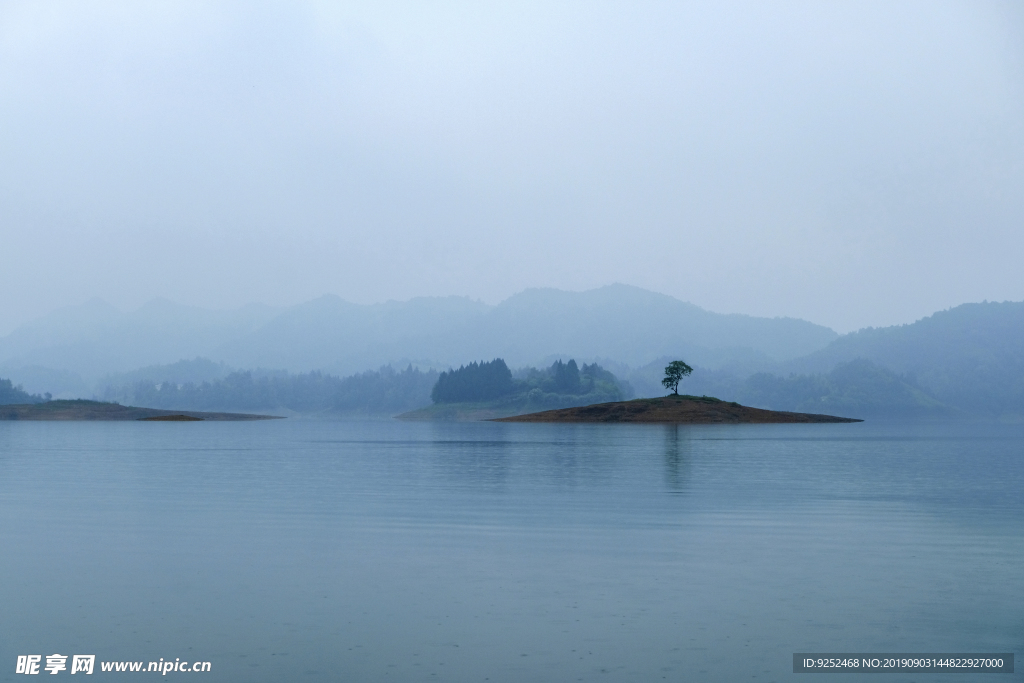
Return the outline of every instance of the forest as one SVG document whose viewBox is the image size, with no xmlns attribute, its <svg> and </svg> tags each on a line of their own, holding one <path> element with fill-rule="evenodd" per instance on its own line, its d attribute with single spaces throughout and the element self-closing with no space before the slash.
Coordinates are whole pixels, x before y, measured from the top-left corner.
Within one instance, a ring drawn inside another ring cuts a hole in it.
<svg viewBox="0 0 1024 683">
<path fill-rule="evenodd" d="M 392 415 L 418 409 L 430 404 L 499 401 L 527 401 L 531 405 L 558 407 L 624 399 L 632 396 L 632 388 L 596 364 L 578 366 L 575 360 L 557 361 L 547 368 L 522 368 L 513 373 L 502 359 L 485 362 L 474 362 L 449 371 L 422 370 L 409 365 L 403 371 L 388 367 L 340 378 L 323 372 L 289 373 L 282 371 L 235 371 L 206 381 L 188 381 L 189 370 L 215 371 L 214 367 L 206 368 L 201 358 L 194 361 L 151 369 L 144 374 L 177 378 L 159 380 L 130 377 L 128 381 L 108 385 L 98 399 L 131 405 L 167 409 L 216 411 L 273 412 L 281 414 L 328 415 Z"/>
<path fill-rule="evenodd" d="M 489 362 L 471 363 L 458 369 L 441 373 L 431 395 L 434 404 L 498 401 L 504 403 L 524 401 L 534 406 L 563 407 L 621 400 L 634 397 L 631 386 L 597 364 L 583 364 L 581 369 L 573 358 L 564 363 L 560 358 L 547 368 L 540 369 L 529 367 L 521 369 L 514 375 L 501 358 Z"/>
<path fill-rule="evenodd" d="M 266 411 L 303 414 L 392 414 L 421 407 L 430 401 L 430 392 L 438 377 L 437 371 L 423 371 L 410 366 L 403 370 L 395 370 L 390 366 L 342 378 L 319 372 L 299 373 L 255 373 L 251 371 L 232 372 L 223 378 L 199 383 L 140 380 L 126 386 L 108 387 L 101 399 L 139 406 L 170 409 L 214 411 Z"/>
</svg>

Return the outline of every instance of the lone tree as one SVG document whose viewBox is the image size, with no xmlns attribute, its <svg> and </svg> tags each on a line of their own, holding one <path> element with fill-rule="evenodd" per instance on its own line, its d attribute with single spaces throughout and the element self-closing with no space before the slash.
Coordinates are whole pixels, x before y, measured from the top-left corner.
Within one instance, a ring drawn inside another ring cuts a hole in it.
<svg viewBox="0 0 1024 683">
<path fill-rule="evenodd" d="M 678 386 L 683 377 L 690 375 L 694 369 L 684 362 L 679 360 L 674 360 L 665 369 L 665 377 L 661 383 L 668 389 L 672 389 L 674 395 L 678 395 Z"/>
</svg>

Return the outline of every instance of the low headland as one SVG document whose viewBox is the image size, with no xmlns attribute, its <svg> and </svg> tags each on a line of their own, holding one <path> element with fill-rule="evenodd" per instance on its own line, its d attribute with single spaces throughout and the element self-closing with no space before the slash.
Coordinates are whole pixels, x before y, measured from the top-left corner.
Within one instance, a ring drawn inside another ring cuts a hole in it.
<svg viewBox="0 0 1024 683">
<path fill-rule="evenodd" d="M 119 404 L 86 400 L 55 400 L 42 403 L 0 406 L 0 420 L 18 421 L 158 421 L 190 422 L 199 421 L 241 421 L 281 419 L 277 416 L 218 412 L 177 411 L 125 406 Z"/>
<path fill-rule="evenodd" d="M 558 409 L 521 415 L 497 418 L 493 421 L 512 422 L 577 423 L 663 423 L 686 424 L 761 424 L 784 423 L 851 423 L 864 421 L 859 419 L 826 415 L 776 411 L 753 408 L 707 396 L 670 395 L 662 398 L 647 398 L 596 404 L 580 407 Z"/>
</svg>

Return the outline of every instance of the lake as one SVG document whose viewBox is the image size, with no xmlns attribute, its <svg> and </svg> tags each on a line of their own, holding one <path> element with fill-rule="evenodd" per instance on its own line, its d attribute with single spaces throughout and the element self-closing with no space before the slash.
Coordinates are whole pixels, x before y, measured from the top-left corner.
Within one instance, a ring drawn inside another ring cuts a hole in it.
<svg viewBox="0 0 1024 683">
<path fill-rule="evenodd" d="M 208 681 L 851 681 L 849 675 L 792 674 L 793 652 L 1021 652 L 1024 641 L 1024 425 L 890 423 L 704 426 L 365 422 L 282 420 L 256 423 L 0 423 L 0 680 L 19 680 L 14 664 L 23 654 L 96 654 L 94 681 L 152 679 L 152 675 L 100 671 L 101 661 L 209 661 L 209 673 L 168 672 L 167 677 Z M 967 674 L 886 674 L 885 681 L 967 681 Z M 982 680 L 1024 680 L 1020 662 L 1014 674 L 997 674 Z"/>
</svg>

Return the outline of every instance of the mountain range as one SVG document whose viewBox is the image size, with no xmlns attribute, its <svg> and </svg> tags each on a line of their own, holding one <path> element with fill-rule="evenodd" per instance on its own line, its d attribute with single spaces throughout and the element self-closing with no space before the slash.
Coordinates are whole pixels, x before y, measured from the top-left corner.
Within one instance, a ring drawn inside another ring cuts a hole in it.
<svg viewBox="0 0 1024 683">
<path fill-rule="evenodd" d="M 474 360 L 503 357 L 510 366 L 544 365 L 549 358 L 606 359 L 638 366 L 665 355 L 682 355 L 703 367 L 762 369 L 821 350 L 839 336 L 831 329 L 801 320 L 718 314 L 664 295 L 622 284 L 579 293 L 547 289 L 527 290 L 493 306 L 461 297 L 420 298 L 360 306 L 330 295 L 284 309 L 253 305 L 229 311 L 212 311 L 157 299 L 128 314 L 98 300 L 59 310 L 0 338 L 0 376 L 10 377 L 31 391 L 50 391 L 56 395 L 79 392 L 109 375 L 198 356 L 239 368 L 269 368 L 300 372 L 316 370 L 346 375 L 390 364 L 446 369 Z"/>
<path fill-rule="evenodd" d="M 714 313 L 674 298 L 621 284 L 583 292 L 530 289 L 493 306 L 461 297 L 424 298 L 360 306 L 330 295 L 284 309 L 253 305 L 229 311 L 213 311 L 157 299 L 128 314 L 97 300 L 57 311 L 0 338 L 0 375 L 33 393 L 69 397 L 104 394 L 105 387 L 126 386 L 141 380 L 182 384 L 220 380 L 236 369 L 254 370 L 254 377 L 315 371 L 345 376 L 387 366 L 439 371 L 475 361 L 503 358 L 510 367 L 547 366 L 559 358 L 600 363 L 631 384 L 639 396 L 658 395 L 663 368 L 669 360 L 683 358 L 696 369 L 683 388 L 689 393 L 713 395 L 763 408 L 868 416 L 930 416 L 981 415 L 1024 418 L 1024 302 L 966 303 L 906 325 L 865 329 L 841 336 L 828 328 L 800 320 Z"/>
</svg>

